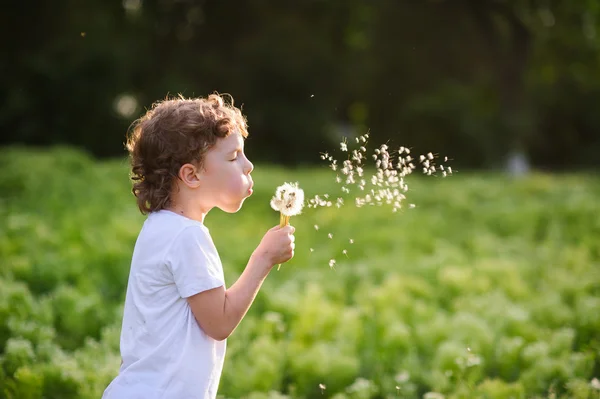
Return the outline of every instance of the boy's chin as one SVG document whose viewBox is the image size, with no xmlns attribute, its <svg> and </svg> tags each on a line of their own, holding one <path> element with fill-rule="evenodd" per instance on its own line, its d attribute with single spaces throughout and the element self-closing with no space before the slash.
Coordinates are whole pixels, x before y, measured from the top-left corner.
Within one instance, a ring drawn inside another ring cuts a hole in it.
<svg viewBox="0 0 600 399">
<path fill-rule="evenodd" d="M 235 213 L 239 211 L 242 207 L 244 200 L 241 201 L 241 202 L 233 204 L 228 204 L 224 206 L 221 206 L 218 208 L 227 213 Z"/>
</svg>

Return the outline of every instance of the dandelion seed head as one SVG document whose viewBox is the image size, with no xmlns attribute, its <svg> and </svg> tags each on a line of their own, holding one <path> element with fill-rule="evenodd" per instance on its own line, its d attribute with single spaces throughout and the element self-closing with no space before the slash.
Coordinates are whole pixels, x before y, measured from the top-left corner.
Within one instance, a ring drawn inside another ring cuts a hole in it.
<svg viewBox="0 0 600 399">
<path fill-rule="evenodd" d="M 295 216 L 300 214 L 304 205 L 304 194 L 303 190 L 299 188 L 298 183 L 285 183 L 276 189 L 275 195 L 271 198 L 270 204 L 273 209 L 280 212 L 286 216 Z"/>
</svg>

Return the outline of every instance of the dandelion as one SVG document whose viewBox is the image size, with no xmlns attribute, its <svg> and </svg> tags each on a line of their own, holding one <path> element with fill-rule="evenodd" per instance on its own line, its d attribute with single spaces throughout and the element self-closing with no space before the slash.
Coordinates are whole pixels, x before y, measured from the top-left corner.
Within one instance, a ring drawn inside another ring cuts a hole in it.
<svg viewBox="0 0 600 399">
<path fill-rule="evenodd" d="M 303 190 L 299 188 L 298 183 L 284 183 L 283 185 L 278 187 L 275 194 L 272 198 L 270 204 L 273 209 L 280 212 L 281 216 L 280 225 L 282 227 L 289 224 L 289 218 L 300 214 L 304 205 L 304 194 Z"/>
<path fill-rule="evenodd" d="M 271 199 L 270 204 L 273 209 L 280 212 L 280 227 L 288 225 L 290 217 L 299 215 L 302 211 L 304 204 L 304 194 L 303 190 L 299 188 L 298 183 L 285 183 L 276 189 L 275 195 Z M 279 264 L 278 269 L 279 271 L 280 266 Z"/>
</svg>

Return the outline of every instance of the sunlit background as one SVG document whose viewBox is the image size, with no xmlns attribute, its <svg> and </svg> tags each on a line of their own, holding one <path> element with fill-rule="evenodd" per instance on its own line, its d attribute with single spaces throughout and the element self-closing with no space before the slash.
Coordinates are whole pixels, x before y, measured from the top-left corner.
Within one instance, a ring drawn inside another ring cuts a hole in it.
<svg viewBox="0 0 600 399">
<path fill-rule="evenodd" d="M 237 215 L 212 212 L 206 220 L 223 260 L 229 286 L 236 280 L 265 230 L 278 223 L 278 215 L 267 205 L 277 185 L 296 180 L 309 196 L 329 194 L 334 206 L 305 210 L 291 221 L 297 228 L 296 258 L 269 277 L 248 316 L 231 337 L 220 392 L 221 398 L 572 398 L 600 398 L 600 179 L 596 176 L 600 161 L 600 4 L 595 0 L 376 0 L 236 1 L 196 0 L 51 1 L 7 3 L 0 17 L 0 399 L 97 398 L 118 371 L 120 323 L 132 249 L 143 220 L 131 195 L 124 141 L 128 127 L 155 101 L 179 94 L 190 97 L 230 93 L 249 121 L 248 155 L 255 164 L 256 191 Z M 397 213 L 390 205 L 356 207 L 357 187 L 346 193 L 321 153 L 328 152 L 342 163 L 346 156 L 339 144 L 369 133 L 369 155 L 382 144 L 409 147 L 414 157 L 430 152 L 454 170 L 452 176 L 412 174 L 405 204 Z M 343 196 L 344 207 L 334 205 Z"/>
</svg>

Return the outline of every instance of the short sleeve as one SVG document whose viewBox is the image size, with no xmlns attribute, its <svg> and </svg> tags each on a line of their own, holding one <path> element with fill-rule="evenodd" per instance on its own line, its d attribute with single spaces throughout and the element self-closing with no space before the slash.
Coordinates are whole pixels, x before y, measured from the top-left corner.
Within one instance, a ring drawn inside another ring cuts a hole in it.
<svg viewBox="0 0 600 399">
<path fill-rule="evenodd" d="M 188 226 L 179 234 L 173 243 L 167 256 L 166 263 L 172 272 L 177 289 L 182 298 L 186 298 L 201 292 L 222 286 L 224 285 L 223 272 L 218 254 L 210 237 L 208 232 L 204 230 L 201 226 Z"/>
</svg>

